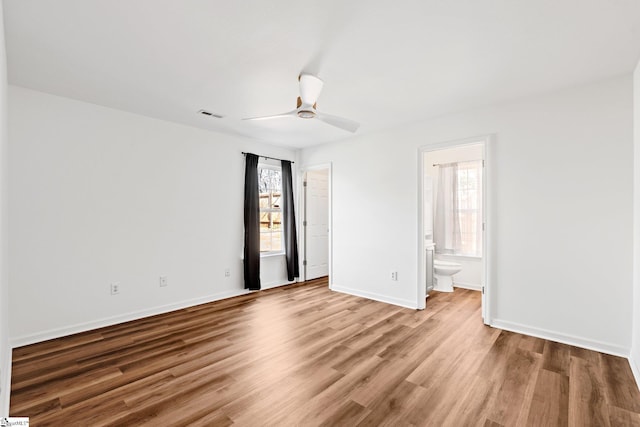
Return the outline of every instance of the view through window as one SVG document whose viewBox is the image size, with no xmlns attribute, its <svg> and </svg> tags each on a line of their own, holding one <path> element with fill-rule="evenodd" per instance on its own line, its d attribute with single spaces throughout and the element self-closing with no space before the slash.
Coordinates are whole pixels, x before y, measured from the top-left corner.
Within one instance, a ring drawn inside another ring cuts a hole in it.
<svg viewBox="0 0 640 427">
<path fill-rule="evenodd" d="M 259 165 L 258 169 L 259 187 L 260 229 L 260 253 L 283 252 L 282 208 L 282 173 L 279 167 L 264 165 Z"/>
<path fill-rule="evenodd" d="M 458 215 L 460 227 L 460 248 L 457 248 L 457 254 L 475 256 L 482 256 L 482 215 L 481 206 L 482 196 L 481 192 L 482 186 L 482 161 L 458 162 L 457 171 L 457 181 Z"/>
</svg>

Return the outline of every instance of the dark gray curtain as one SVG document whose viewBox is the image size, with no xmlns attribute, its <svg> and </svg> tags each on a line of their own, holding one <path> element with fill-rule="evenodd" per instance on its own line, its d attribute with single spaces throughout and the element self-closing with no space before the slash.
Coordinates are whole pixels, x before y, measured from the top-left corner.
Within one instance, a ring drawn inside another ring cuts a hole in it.
<svg viewBox="0 0 640 427">
<path fill-rule="evenodd" d="M 247 152 L 246 156 L 245 177 L 244 200 L 244 275 L 245 289 L 256 290 L 261 289 L 260 280 L 260 231 L 258 166 L 259 156 Z"/>
<path fill-rule="evenodd" d="M 282 181 L 283 219 L 285 246 L 286 261 L 288 280 L 292 281 L 299 276 L 299 264 L 297 239 L 294 204 L 293 195 L 291 161 L 281 160 L 282 174 Z"/>
</svg>

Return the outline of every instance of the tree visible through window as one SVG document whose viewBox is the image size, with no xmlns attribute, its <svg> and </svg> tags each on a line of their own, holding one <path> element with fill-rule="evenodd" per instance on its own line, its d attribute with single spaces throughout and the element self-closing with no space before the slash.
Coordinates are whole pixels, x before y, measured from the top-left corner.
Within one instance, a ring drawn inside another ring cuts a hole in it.
<svg viewBox="0 0 640 427">
<path fill-rule="evenodd" d="M 265 165 L 259 165 L 258 169 L 259 187 L 260 229 L 260 253 L 279 252 L 283 252 L 282 210 L 282 176 L 281 169 L 277 167 Z"/>
</svg>

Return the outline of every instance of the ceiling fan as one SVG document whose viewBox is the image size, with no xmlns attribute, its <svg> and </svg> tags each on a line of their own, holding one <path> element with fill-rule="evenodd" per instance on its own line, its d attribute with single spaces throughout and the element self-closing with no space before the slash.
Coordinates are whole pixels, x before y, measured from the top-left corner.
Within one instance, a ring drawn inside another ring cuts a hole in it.
<svg viewBox="0 0 640 427">
<path fill-rule="evenodd" d="M 304 119 L 317 119 L 328 124 L 353 133 L 358 129 L 359 123 L 354 121 L 336 116 L 318 112 L 316 108 L 316 103 L 323 86 L 323 81 L 317 77 L 310 74 L 301 73 L 299 77 L 299 85 L 300 95 L 297 99 L 297 109 L 288 112 L 275 115 L 261 117 L 247 118 L 242 120 L 268 120 L 272 119 L 292 116 Z"/>
</svg>

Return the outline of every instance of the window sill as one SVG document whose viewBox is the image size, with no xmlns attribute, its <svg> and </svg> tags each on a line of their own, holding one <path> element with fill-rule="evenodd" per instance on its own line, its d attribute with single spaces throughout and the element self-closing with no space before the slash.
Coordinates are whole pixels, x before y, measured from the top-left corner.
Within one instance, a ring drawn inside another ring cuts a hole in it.
<svg viewBox="0 0 640 427">
<path fill-rule="evenodd" d="M 283 251 L 281 252 L 273 252 L 261 253 L 260 256 L 262 258 L 267 258 L 271 257 L 284 256 L 285 254 L 285 252 Z"/>
</svg>

